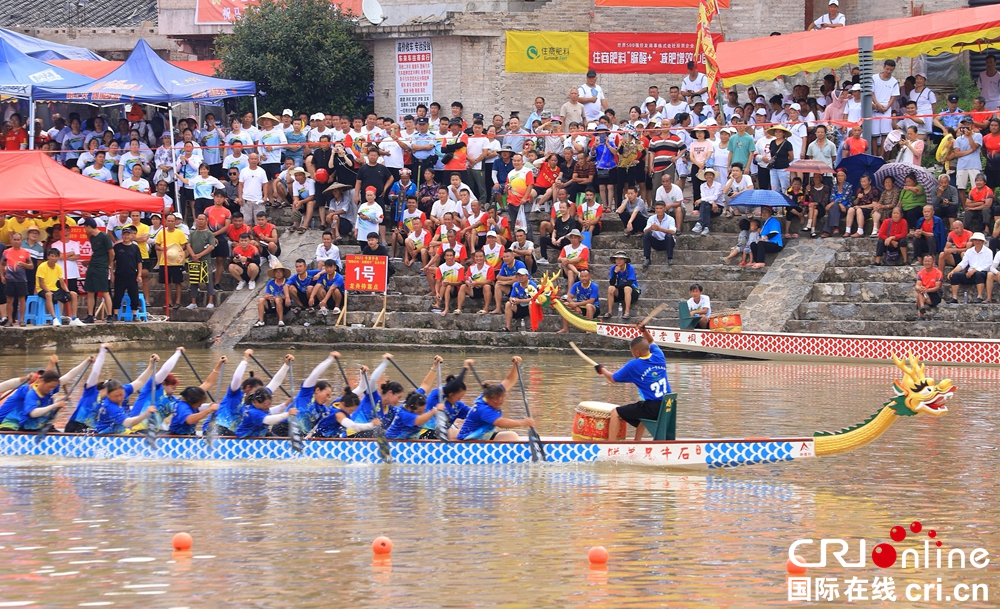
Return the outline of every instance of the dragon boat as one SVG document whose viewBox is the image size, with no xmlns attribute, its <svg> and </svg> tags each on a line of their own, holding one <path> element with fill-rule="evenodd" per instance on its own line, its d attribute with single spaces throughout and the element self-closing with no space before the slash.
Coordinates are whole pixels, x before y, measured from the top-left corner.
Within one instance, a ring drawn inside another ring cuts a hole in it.
<svg viewBox="0 0 1000 609">
<path fill-rule="evenodd" d="M 311 459 L 347 463 L 393 463 L 424 465 L 485 465 L 526 463 L 533 460 L 528 442 L 443 442 L 431 440 L 388 441 L 389 459 L 384 458 L 375 439 L 309 439 L 302 441 L 302 453 L 293 450 L 291 442 L 285 438 L 238 439 L 220 438 L 211 443 L 200 437 L 160 436 L 152 448 L 146 437 L 135 435 L 96 435 L 52 433 L 42 437 L 36 433 L 9 432 L 0 434 L 0 456 L 43 456 L 90 459 L 128 458 L 162 460 L 278 460 Z M 658 466 L 673 469 L 717 469 L 829 456 L 857 449 L 877 439 L 898 419 L 927 414 L 940 417 L 948 412 L 946 402 L 953 396 L 956 389 L 948 378 L 937 383 L 925 376 L 925 366 L 912 354 L 907 360 L 894 360 L 904 377 L 893 382 L 894 397 L 862 423 L 834 432 L 819 432 L 809 437 L 701 439 L 633 442 L 615 441 L 574 441 L 569 438 L 542 438 L 544 461 L 551 463 L 579 463 L 612 462 Z"/>
<path fill-rule="evenodd" d="M 662 348 L 732 357 L 765 360 L 788 361 L 799 363 L 842 363 L 849 361 L 872 363 L 889 363 L 895 353 L 914 353 L 924 362 L 935 365 L 985 366 L 1000 367 L 1000 339 L 959 339 L 924 337 L 906 337 L 755 332 L 743 331 L 740 325 L 722 324 L 723 330 L 694 330 L 646 325 L 654 340 Z M 559 299 L 554 276 L 545 276 L 539 283 L 536 301 L 540 306 L 549 305 L 571 325 L 583 331 L 629 341 L 640 334 L 632 325 L 608 323 L 579 316 L 567 309 Z"/>
</svg>

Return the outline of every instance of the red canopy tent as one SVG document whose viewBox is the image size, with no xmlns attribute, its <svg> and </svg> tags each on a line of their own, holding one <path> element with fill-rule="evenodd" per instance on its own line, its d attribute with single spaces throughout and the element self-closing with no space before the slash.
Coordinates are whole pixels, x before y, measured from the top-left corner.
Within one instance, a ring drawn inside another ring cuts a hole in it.
<svg viewBox="0 0 1000 609">
<path fill-rule="evenodd" d="M 97 61 L 75 60 L 50 60 L 46 63 L 69 70 L 88 77 L 96 79 L 102 78 L 122 65 L 123 61 Z M 205 76 L 215 76 L 216 66 L 221 62 L 217 60 L 198 60 L 196 61 L 173 61 L 169 62 L 176 67 Z"/>
<path fill-rule="evenodd" d="M 131 211 L 163 212 L 163 200 L 151 195 L 128 190 L 112 184 L 103 183 L 70 171 L 39 150 L 26 150 L 0 154 L 0 183 L 5 185 L 0 201 L 0 213 L 24 212 L 30 209 L 33 213 L 62 214 L 70 212 L 89 212 L 95 214 L 111 214 L 123 209 Z"/>
</svg>

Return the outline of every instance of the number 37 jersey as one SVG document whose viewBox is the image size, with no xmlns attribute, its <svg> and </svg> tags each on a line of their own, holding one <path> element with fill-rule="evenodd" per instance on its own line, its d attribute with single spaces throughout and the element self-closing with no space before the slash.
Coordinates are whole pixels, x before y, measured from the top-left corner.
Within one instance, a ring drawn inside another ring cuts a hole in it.
<svg viewBox="0 0 1000 609">
<path fill-rule="evenodd" d="M 657 345 L 651 344 L 648 356 L 636 358 L 631 361 L 612 375 L 616 383 L 632 383 L 636 385 L 642 400 L 661 400 L 665 394 L 670 392 L 670 388 L 665 367 L 665 358 L 661 349 Z"/>
</svg>

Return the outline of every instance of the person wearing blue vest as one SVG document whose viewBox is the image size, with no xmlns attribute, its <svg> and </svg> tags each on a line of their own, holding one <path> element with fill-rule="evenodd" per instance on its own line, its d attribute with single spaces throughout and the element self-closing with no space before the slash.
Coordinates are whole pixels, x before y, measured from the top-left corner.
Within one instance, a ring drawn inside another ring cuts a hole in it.
<svg viewBox="0 0 1000 609">
<path fill-rule="evenodd" d="M 644 431 L 641 419 L 657 419 L 663 396 L 671 391 L 667 376 L 664 354 L 645 327 L 634 325 L 642 334 L 631 341 L 630 348 L 633 359 L 617 371 L 613 373 L 600 364 L 596 364 L 596 372 L 613 384 L 622 383 L 634 383 L 639 391 L 639 401 L 612 409 L 609 424 L 609 438 L 617 438 L 622 421 L 636 428 L 634 440 L 639 442 Z"/>
</svg>

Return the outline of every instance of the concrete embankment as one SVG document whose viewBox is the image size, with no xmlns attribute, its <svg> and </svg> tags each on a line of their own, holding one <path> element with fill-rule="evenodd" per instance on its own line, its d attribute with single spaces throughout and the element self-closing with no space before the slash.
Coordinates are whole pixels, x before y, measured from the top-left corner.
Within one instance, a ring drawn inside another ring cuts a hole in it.
<svg viewBox="0 0 1000 609">
<path fill-rule="evenodd" d="M 200 344 L 210 336 L 209 328 L 203 323 L 134 322 L 136 323 L 92 324 L 82 327 L 43 327 L 7 328 L 2 331 L 2 353 L 40 353 L 90 352 L 95 350 L 104 342 L 122 349 L 139 348 L 146 350 L 169 349 L 181 345 L 192 347 Z"/>
</svg>

